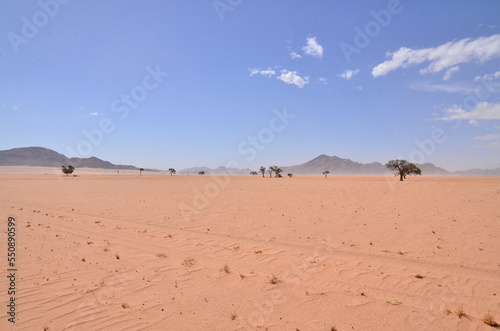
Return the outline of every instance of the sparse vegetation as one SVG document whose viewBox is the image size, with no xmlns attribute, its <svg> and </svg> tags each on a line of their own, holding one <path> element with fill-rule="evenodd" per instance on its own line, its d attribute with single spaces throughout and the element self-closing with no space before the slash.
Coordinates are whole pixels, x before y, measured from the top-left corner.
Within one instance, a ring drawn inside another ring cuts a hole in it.
<svg viewBox="0 0 500 331">
<path fill-rule="evenodd" d="M 269 283 L 275 285 L 273 284 L 277 284 L 281 282 L 281 281 L 277 276 L 273 274 L 270 278 L 269 276 L 268 279 Z"/>
<path fill-rule="evenodd" d="M 421 169 L 416 166 L 415 164 L 407 162 L 406 160 L 391 160 L 384 166 L 391 170 L 400 175 L 400 181 L 401 181 L 405 180 L 407 175 L 421 175 Z"/>
<path fill-rule="evenodd" d="M 446 315 L 450 315 L 452 312 L 449 308 L 445 308 L 443 311 Z"/>
<path fill-rule="evenodd" d="M 292 178 L 294 176 L 292 175 L 294 174 L 290 173 L 289 172 L 288 177 Z"/>
<path fill-rule="evenodd" d="M 489 312 L 485 314 L 482 319 L 483 323 L 487 324 L 488 325 L 493 327 L 497 327 L 499 326 L 497 322 L 495 320 L 494 316 L 490 313 Z"/>
<path fill-rule="evenodd" d="M 142 172 L 146 169 L 143 168 L 140 168 L 139 170 L 141 176 L 142 174 Z"/>
<path fill-rule="evenodd" d="M 465 312 L 464 308 L 461 305 L 455 312 L 455 314 L 460 318 L 465 317 L 468 315 Z"/>
<path fill-rule="evenodd" d="M 156 257 L 160 257 L 165 258 L 167 257 L 165 253 L 158 253 L 157 252 Z"/>
<path fill-rule="evenodd" d="M 262 166 L 261 166 L 259 170 L 262 174 L 263 179 L 264 177 L 266 168 Z"/>
<path fill-rule="evenodd" d="M 331 326 L 330 331 L 337 331 L 337 328 L 335 326 Z"/>
<path fill-rule="evenodd" d="M 195 259 L 191 257 L 189 257 L 185 259 L 184 260 L 182 263 L 185 267 L 190 267 L 195 264 Z"/>
<path fill-rule="evenodd" d="M 76 169 L 71 165 L 67 166 L 69 167 L 63 166 L 62 167 L 62 172 L 68 176 L 68 175 L 73 173 Z"/>
<path fill-rule="evenodd" d="M 421 274 L 414 274 L 413 276 L 418 279 L 422 279 L 426 277 L 425 276 Z"/>
<path fill-rule="evenodd" d="M 326 176 L 324 177 L 327 178 L 327 175 L 330 173 L 327 169 L 327 171 L 325 171 L 322 173 Z"/>
<path fill-rule="evenodd" d="M 221 271 L 225 272 L 226 273 L 230 273 L 230 269 L 228 265 L 229 264 L 225 264 L 221 269 Z"/>
<path fill-rule="evenodd" d="M 198 173 L 199 175 L 203 175 L 206 173 L 203 171 L 199 171 Z"/>
<path fill-rule="evenodd" d="M 116 259 L 120 259 L 120 257 L 118 253 L 115 254 Z"/>
<path fill-rule="evenodd" d="M 258 174 L 256 171 L 252 171 L 252 172 L 249 173 L 254 176 Z"/>
<path fill-rule="evenodd" d="M 232 312 L 230 315 L 231 320 L 235 320 L 238 316 L 239 315 L 235 312 Z"/>
<path fill-rule="evenodd" d="M 174 168 L 170 168 L 168 169 L 169 171 L 171 176 L 174 174 L 176 174 L 176 170 Z"/>
<path fill-rule="evenodd" d="M 130 307 L 127 303 L 122 303 L 121 307 L 124 309 L 126 309 Z"/>
</svg>

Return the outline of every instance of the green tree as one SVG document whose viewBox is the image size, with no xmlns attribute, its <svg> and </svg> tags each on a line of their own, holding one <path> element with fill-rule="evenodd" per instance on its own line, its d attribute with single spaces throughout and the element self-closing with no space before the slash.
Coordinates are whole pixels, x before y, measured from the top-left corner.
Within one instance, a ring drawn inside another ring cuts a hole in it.
<svg viewBox="0 0 500 331">
<path fill-rule="evenodd" d="M 144 170 L 144 168 L 140 168 L 139 171 L 140 171 L 140 175 L 142 175 L 142 173 Z"/>
<path fill-rule="evenodd" d="M 168 169 L 172 177 L 173 174 L 176 174 L 176 170 L 174 168 L 170 168 Z"/>
<path fill-rule="evenodd" d="M 266 168 L 263 166 L 261 166 L 259 170 L 262 174 L 263 179 L 264 177 Z"/>
<path fill-rule="evenodd" d="M 288 177 L 292 178 L 294 176 L 292 175 L 294 174 L 290 173 L 289 172 Z"/>
<path fill-rule="evenodd" d="M 199 171 L 198 173 L 199 175 L 203 175 L 206 173 L 203 171 Z"/>
<path fill-rule="evenodd" d="M 62 167 L 62 172 L 68 176 L 68 175 L 73 173 L 75 169 L 72 165 L 67 166 L 69 167 L 63 166 Z"/>
<path fill-rule="evenodd" d="M 252 172 L 249 173 L 254 176 L 258 174 L 256 171 L 252 171 Z"/>
<path fill-rule="evenodd" d="M 400 181 L 402 181 L 407 178 L 405 177 L 408 175 L 421 175 L 421 169 L 417 166 L 416 165 L 405 160 L 390 160 L 385 166 L 389 169 L 393 171 L 400 176 Z"/>
<path fill-rule="evenodd" d="M 325 171 L 322 173 L 326 176 L 324 177 L 327 178 L 327 175 L 330 173 L 327 169 L 327 171 Z"/>
</svg>

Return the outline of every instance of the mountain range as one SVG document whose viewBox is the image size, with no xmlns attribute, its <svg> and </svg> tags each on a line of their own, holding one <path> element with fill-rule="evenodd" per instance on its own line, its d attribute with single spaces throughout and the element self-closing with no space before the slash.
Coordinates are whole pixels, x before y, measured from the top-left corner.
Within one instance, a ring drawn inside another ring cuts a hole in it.
<svg viewBox="0 0 500 331">
<path fill-rule="evenodd" d="M 109 169 L 118 169 L 139 170 L 139 168 L 131 165 L 116 165 L 112 163 L 95 157 L 83 158 L 69 158 L 55 151 L 41 147 L 26 147 L 0 151 L 0 166 L 29 166 L 52 167 L 59 167 L 70 164 L 77 168 L 79 167 Z M 389 173 L 385 166 L 379 162 L 365 163 L 361 163 L 335 156 L 328 156 L 323 154 L 307 162 L 301 164 L 290 166 L 280 166 L 284 174 L 291 173 L 295 175 L 317 175 L 322 173 L 327 170 L 333 175 L 381 175 Z M 472 169 L 464 171 L 460 171 L 450 172 L 431 163 L 417 164 L 422 171 L 422 175 L 437 176 L 500 176 L 500 168 L 490 170 L 488 169 Z M 196 174 L 202 170 L 207 174 L 249 174 L 253 169 L 227 168 L 222 166 L 217 168 L 199 167 L 187 168 L 176 172 L 180 174 Z M 145 170 L 167 172 L 167 170 L 159 170 L 147 169 Z"/>
</svg>

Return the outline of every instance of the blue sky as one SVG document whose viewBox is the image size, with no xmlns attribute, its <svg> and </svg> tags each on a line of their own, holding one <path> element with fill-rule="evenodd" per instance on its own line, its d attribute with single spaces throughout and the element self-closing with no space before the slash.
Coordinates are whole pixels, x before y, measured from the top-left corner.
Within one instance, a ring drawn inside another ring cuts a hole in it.
<svg viewBox="0 0 500 331">
<path fill-rule="evenodd" d="M 228 165 L 257 169 L 261 165 L 291 165 L 305 162 L 321 154 L 335 155 L 361 162 L 386 161 L 399 157 L 416 162 L 430 162 L 450 170 L 500 167 L 500 2 L 495 0 L 475 1 L 268 1 L 260 0 L 92 1 L 66 0 L 14 1 L 2 1 L 0 19 L 0 149 L 41 145 L 69 156 L 95 156 L 115 163 L 160 169 Z"/>
</svg>

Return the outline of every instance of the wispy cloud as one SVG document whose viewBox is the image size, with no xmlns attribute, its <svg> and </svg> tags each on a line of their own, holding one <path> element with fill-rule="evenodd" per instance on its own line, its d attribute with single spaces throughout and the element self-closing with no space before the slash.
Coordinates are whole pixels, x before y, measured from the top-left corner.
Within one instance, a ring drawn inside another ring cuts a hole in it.
<svg viewBox="0 0 500 331">
<path fill-rule="evenodd" d="M 482 80 L 492 81 L 500 78 L 500 71 L 497 71 L 497 72 L 490 74 L 486 74 L 482 76 L 476 76 L 474 79 L 474 81 L 478 82 Z"/>
<path fill-rule="evenodd" d="M 360 72 L 360 70 L 358 69 L 353 70 L 348 69 L 343 72 L 343 73 L 336 75 L 339 77 L 348 80 L 350 80 L 352 77 Z"/>
<path fill-rule="evenodd" d="M 426 62 L 431 62 L 426 68 L 420 70 L 421 74 L 438 72 L 461 63 L 465 63 L 474 60 L 484 62 L 500 56 L 500 34 L 496 34 L 488 37 L 482 37 L 475 39 L 468 38 L 457 41 L 451 41 L 436 47 L 420 49 L 412 49 L 404 47 L 395 52 L 386 54 L 391 59 L 379 64 L 373 68 L 372 73 L 373 77 L 385 76 L 390 72 L 399 69 Z"/>
<path fill-rule="evenodd" d="M 436 118 L 436 120 L 443 120 L 447 121 L 452 120 L 468 120 L 470 124 L 474 125 L 478 124 L 478 120 L 500 120 L 500 103 L 479 102 L 473 110 L 467 111 L 455 105 L 447 108 L 442 111 L 447 114 L 444 117 Z"/>
<path fill-rule="evenodd" d="M 302 49 L 305 54 L 313 57 L 322 58 L 323 56 L 323 47 L 317 43 L 316 38 L 317 37 L 311 37 L 307 38 L 307 44 Z"/>
<path fill-rule="evenodd" d="M 270 77 L 276 74 L 276 72 L 272 69 L 270 68 L 263 70 L 253 68 L 249 68 L 250 73 L 249 75 L 250 77 L 258 74 Z"/>
<path fill-rule="evenodd" d="M 460 69 L 460 67 L 458 66 L 454 66 L 447 70 L 443 77 L 443 80 L 447 81 L 448 80 L 451 78 L 452 74 L 459 71 Z"/>
<path fill-rule="evenodd" d="M 293 84 L 301 88 L 305 85 L 309 83 L 309 77 L 302 77 L 298 75 L 296 71 L 281 70 L 281 75 L 276 78 L 288 84 Z"/>
<path fill-rule="evenodd" d="M 328 83 L 327 78 L 321 77 L 319 79 L 320 82 L 326 85 L 328 85 Z"/>
<path fill-rule="evenodd" d="M 89 115 L 93 116 L 97 116 L 99 114 L 96 112 L 91 112 L 93 113 L 89 113 Z"/>
<path fill-rule="evenodd" d="M 474 88 L 461 85 L 453 84 L 454 85 L 448 84 L 440 84 L 418 83 L 414 83 L 409 86 L 410 89 L 419 90 L 429 92 L 439 92 L 458 93 L 467 94 L 474 93 Z"/>
<path fill-rule="evenodd" d="M 500 139 L 500 134 L 488 134 L 490 135 L 481 136 L 477 136 L 473 138 L 472 139 L 472 140 L 487 141 L 495 140 Z"/>
<path fill-rule="evenodd" d="M 290 53 L 290 57 L 293 59 L 299 59 L 303 57 L 299 54 L 293 51 Z"/>
</svg>

